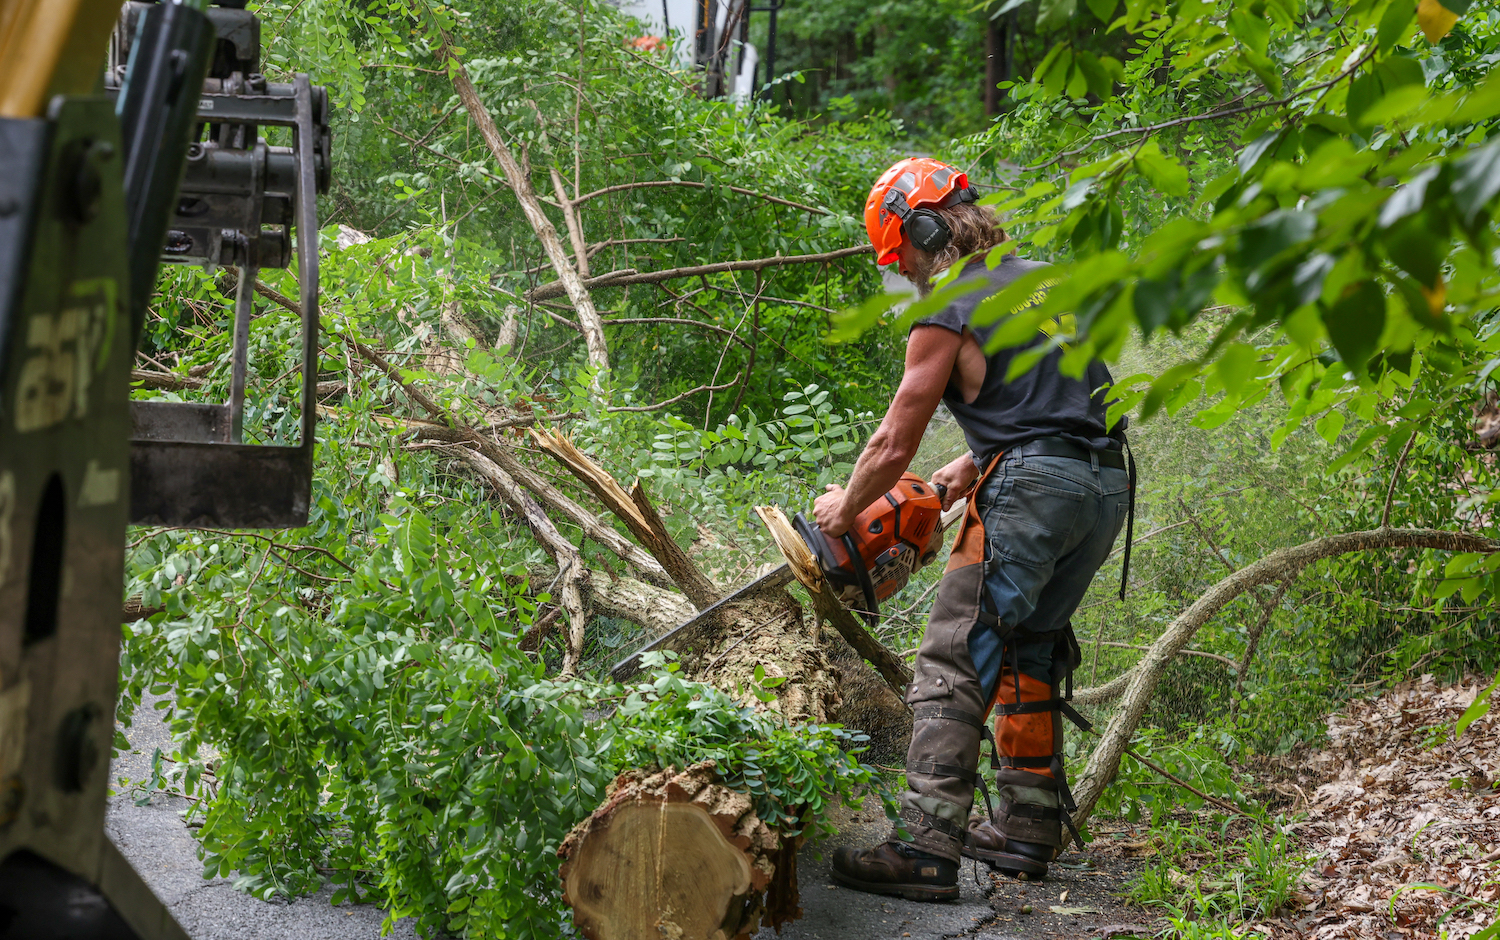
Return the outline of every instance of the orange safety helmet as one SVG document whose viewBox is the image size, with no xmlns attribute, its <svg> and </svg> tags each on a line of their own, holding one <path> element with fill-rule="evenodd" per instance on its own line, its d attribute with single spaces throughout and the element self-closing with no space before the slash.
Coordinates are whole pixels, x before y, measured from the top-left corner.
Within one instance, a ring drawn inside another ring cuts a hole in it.
<svg viewBox="0 0 1500 940">
<path fill-rule="evenodd" d="M 966 174 L 943 162 L 924 157 L 902 159 L 886 170 L 872 187 L 864 209 L 864 217 L 868 235 L 877 253 L 877 265 L 894 263 L 904 235 L 918 248 L 931 252 L 941 251 L 952 238 L 947 222 L 931 208 L 974 202 L 978 194 L 970 185 Z"/>
</svg>

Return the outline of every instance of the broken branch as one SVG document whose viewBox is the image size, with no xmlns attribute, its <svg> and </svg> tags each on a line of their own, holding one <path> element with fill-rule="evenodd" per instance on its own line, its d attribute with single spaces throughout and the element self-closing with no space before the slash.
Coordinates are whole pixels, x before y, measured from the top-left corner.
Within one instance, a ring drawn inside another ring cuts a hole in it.
<svg viewBox="0 0 1500 940">
<path fill-rule="evenodd" d="M 785 256 L 779 255 L 767 258 L 720 262 L 704 265 L 682 267 L 610 277 L 606 282 L 597 277 L 582 284 L 587 288 L 597 285 L 614 287 L 642 283 L 658 283 L 672 279 L 701 276 L 738 271 L 759 271 L 766 268 L 798 264 L 821 263 L 872 253 L 873 249 L 867 244 L 819 254 Z M 567 286 L 560 280 L 538 286 L 526 295 L 531 301 L 551 299 L 567 293 Z"/>
</svg>

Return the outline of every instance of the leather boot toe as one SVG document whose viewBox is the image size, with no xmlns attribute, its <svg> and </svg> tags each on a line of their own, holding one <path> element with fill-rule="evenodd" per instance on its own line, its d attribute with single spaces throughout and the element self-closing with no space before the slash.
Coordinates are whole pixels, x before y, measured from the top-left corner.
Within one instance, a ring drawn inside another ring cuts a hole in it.
<svg viewBox="0 0 1500 940">
<path fill-rule="evenodd" d="M 835 881 L 848 887 L 867 892 L 897 896 L 914 901 L 938 901 L 958 899 L 957 865 L 952 861 L 923 853 L 900 843 L 886 842 L 869 848 L 840 847 L 834 852 L 832 872 Z"/>
</svg>

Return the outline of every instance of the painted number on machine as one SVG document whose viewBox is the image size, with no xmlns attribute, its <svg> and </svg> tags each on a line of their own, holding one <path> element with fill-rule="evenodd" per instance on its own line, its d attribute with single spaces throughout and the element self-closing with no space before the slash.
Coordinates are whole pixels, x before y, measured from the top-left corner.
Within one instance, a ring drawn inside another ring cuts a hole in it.
<svg viewBox="0 0 1500 940">
<path fill-rule="evenodd" d="M 69 293 L 73 304 L 58 312 L 32 314 L 25 327 L 26 359 L 20 371 L 15 412 L 16 431 L 27 432 L 45 429 L 72 417 L 83 417 L 87 413 L 89 389 L 93 376 L 102 370 L 108 355 L 116 312 L 114 282 L 109 278 L 74 283 Z"/>
</svg>

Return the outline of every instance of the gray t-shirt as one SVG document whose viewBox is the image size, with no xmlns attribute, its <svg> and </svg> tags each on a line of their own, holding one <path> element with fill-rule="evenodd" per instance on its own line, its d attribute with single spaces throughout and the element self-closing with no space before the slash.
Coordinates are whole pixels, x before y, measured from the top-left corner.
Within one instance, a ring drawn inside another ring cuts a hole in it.
<svg viewBox="0 0 1500 940">
<path fill-rule="evenodd" d="M 1096 359 L 1089 363 L 1082 380 L 1063 376 L 1058 369 L 1063 350 L 1054 350 L 1013 382 L 1004 381 L 1011 359 L 1019 352 L 1046 340 L 1041 334 L 1032 343 L 999 351 L 987 357 L 987 372 L 978 395 L 972 403 L 965 403 L 951 383 L 942 398 L 963 430 L 973 454 L 984 462 L 1001 450 L 1009 450 L 1039 437 L 1059 437 L 1095 450 L 1120 450 L 1125 423 L 1123 418 L 1111 437 L 1106 431 L 1106 406 L 1102 387 L 1114 382 L 1104 362 Z M 971 330 L 982 347 L 999 323 L 971 329 L 970 321 L 977 305 L 1024 274 L 1047 265 L 1008 255 L 992 271 L 976 260 L 960 274 L 959 278 L 988 277 L 989 285 L 962 296 L 937 313 L 914 325 L 935 325 L 960 333 Z"/>
</svg>

